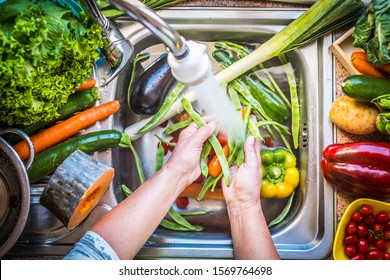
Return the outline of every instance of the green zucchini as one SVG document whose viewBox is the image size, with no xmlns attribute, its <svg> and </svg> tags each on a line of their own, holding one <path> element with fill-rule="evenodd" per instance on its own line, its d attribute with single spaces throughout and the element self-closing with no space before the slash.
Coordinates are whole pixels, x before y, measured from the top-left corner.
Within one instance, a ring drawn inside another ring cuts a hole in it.
<svg viewBox="0 0 390 280">
<path fill-rule="evenodd" d="M 249 91 L 253 98 L 257 100 L 261 105 L 265 113 L 274 121 L 283 123 L 287 121 L 291 115 L 291 111 L 287 105 L 280 96 L 266 87 L 258 80 L 256 78 L 249 75 L 243 75 L 235 79 L 244 84 Z M 234 58 L 228 52 L 224 50 L 218 49 L 213 52 L 213 58 L 224 68 L 228 67 L 235 62 Z"/>
<path fill-rule="evenodd" d="M 71 154 L 75 151 L 78 150 L 82 151 L 88 154 L 94 152 L 116 147 L 122 147 L 126 148 L 130 147 L 130 139 L 128 135 L 116 130 L 106 130 L 102 131 L 94 132 L 75 137 L 56 145 L 51 148 L 36 155 L 32 164 L 28 172 L 29 182 L 34 183 L 52 172 Z"/>
<path fill-rule="evenodd" d="M 53 125 L 57 122 L 66 119 L 71 116 L 75 113 L 84 110 L 93 106 L 100 97 L 99 91 L 97 87 L 92 88 L 70 95 L 67 101 L 63 106 L 58 109 L 58 117 L 55 118 L 49 121 L 40 121 L 34 124 L 28 126 L 24 126 L 16 127 L 24 132 L 29 136 L 33 135 L 41 130 L 49 127 Z M 15 134 L 9 134 L 5 138 L 11 145 L 15 144 L 21 140 L 19 136 Z"/>
<path fill-rule="evenodd" d="M 378 97 L 389 93 L 390 85 L 390 79 L 386 79 L 374 77 L 363 75 L 352 75 L 345 78 L 341 86 L 343 92 L 348 96 L 352 98 L 357 99 L 364 102 L 370 102 L 374 99 Z"/>
</svg>

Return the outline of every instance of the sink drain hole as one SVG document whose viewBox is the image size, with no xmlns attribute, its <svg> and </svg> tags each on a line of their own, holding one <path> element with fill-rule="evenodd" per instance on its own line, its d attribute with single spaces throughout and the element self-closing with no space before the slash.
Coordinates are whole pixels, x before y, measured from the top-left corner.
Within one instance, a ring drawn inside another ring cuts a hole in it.
<svg viewBox="0 0 390 280">
<path fill-rule="evenodd" d="M 301 137 L 302 141 L 302 147 L 307 147 L 308 137 L 307 124 L 305 121 L 302 125 L 302 134 L 301 132 L 302 139 Z"/>
</svg>

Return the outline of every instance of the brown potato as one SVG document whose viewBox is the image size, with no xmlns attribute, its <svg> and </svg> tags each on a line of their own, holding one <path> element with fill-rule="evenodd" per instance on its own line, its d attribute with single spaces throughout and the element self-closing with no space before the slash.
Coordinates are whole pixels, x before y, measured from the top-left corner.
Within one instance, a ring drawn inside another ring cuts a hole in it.
<svg viewBox="0 0 390 280">
<path fill-rule="evenodd" d="M 354 99 L 347 96 L 342 96 L 334 101 L 330 110 L 329 116 L 331 121 L 338 127 L 350 133 L 355 134 L 364 135 L 372 133 L 377 130 L 375 123 L 377 114 L 378 115 L 379 111 L 377 107 L 370 103 L 364 102 L 360 102 Z"/>
</svg>

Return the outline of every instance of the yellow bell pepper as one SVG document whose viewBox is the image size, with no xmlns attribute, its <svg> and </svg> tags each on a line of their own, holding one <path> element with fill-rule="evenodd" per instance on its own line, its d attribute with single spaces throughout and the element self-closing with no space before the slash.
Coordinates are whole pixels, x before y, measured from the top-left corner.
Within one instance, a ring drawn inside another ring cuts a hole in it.
<svg viewBox="0 0 390 280">
<path fill-rule="evenodd" d="M 289 197 L 293 192 L 299 183 L 299 172 L 296 166 L 296 158 L 292 153 L 283 148 L 279 147 L 275 149 L 264 149 L 261 151 L 262 167 L 263 176 L 260 196 L 263 198 L 275 198 L 279 199 Z"/>
</svg>

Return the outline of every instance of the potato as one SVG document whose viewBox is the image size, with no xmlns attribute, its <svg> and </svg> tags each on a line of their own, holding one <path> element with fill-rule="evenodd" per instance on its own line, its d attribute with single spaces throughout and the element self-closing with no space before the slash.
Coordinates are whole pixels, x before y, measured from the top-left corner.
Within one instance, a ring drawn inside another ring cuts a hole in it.
<svg viewBox="0 0 390 280">
<path fill-rule="evenodd" d="M 350 97 L 346 96 L 343 96 L 336 99 L 333 103 L 331 107 L 329 115 L 330 119 L 335 125 L 341 129 L 353 134 L 366 135 L 374 132 L 377 130 L 375 125 L 376 117 L 379 112 L 378 108 L 370 103 L 358 101 Z"/>
</svg>

